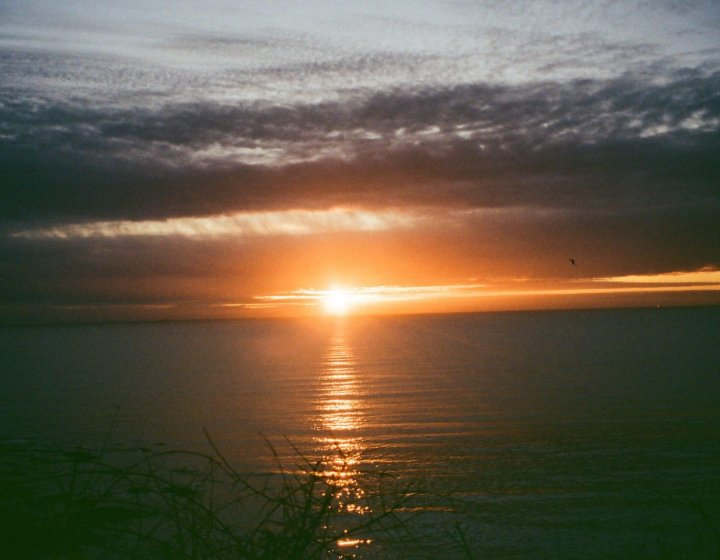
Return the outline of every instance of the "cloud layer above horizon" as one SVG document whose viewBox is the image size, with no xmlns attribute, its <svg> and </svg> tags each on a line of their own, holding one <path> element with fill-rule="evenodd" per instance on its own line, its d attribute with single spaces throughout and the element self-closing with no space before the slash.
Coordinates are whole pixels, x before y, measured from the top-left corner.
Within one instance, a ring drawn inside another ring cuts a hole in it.
<svg viewBox="0 0 720 560">
<path fill-rule="evenodd" d="M 255 298 L 263 282 L 285 291 L 300 289 L 268 275 L 291 277 L 295 268 L 307 270 L 313 258 L 297 256 L 317 248 L 330 261 L 351 250 L 369 259 L 368 269 L 388 268 L 386 259 L 363 250 L 369 235 L 381 250 L 432 261 L 435 277 L 411 265 L 395 280 L 411 284 L 517 277 L 553 278 L 557 259 L 579 252 L 589 262 L 586 278 L 688 271 L 720 266 L 720 60 L 720 7 L 714 2 L 526 2 L 376 2 L 248 3 L 210 2 L 201 9 L 188 2 L 111 3 L 77 1 L 60 3 L 33 0 L 0 2 L 0 257 L 0 299 L 9 306 L 40 302 L 117 302 L 201 300 L 206 296 L 188 286 L 206 281 L 218 286 L 231 268 L 239 287 L 207 294 L 208 301 Z M 334 267 L 314 261 L 317 271 L 297 281 L 317 282 Z M 153 279 L 184 288 L 149 289 Z M 220 228 L 224 239 L 191 234 Z M 373 213 L 384 226 L 369 227 Z M 304 240 L 294 239 L 300 219 Z M 262 215 L 280 221 L 270 228 Z"/>
</svg>

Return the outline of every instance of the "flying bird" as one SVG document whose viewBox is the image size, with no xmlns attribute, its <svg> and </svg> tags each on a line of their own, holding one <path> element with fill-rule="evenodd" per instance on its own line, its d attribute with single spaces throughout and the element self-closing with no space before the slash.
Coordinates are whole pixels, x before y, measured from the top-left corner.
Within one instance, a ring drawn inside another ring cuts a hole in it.
<svg viewBox="0 0 720 560">
<path fill-rule="evenodd" d="M 569 260 L 571 264 L 571 265 L 575 266 L 576 262 L 574 258 L 570 258 Z"/>
</svg>

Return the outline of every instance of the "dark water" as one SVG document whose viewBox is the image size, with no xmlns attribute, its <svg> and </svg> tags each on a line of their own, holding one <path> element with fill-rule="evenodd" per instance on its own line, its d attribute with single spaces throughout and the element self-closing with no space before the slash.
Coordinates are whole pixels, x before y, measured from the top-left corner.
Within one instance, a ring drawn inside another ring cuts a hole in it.
<svg viewBox="0 0 720 560">
<path fill-rule="evenodd" d="M 481 558 L 592 558 L 715 557 L 720 535 L 720 307 L 332 319 L 22 327 L 0 328 L 0 439 L 97 445 L 107 437 L 130 444 L 164 443 L 187 448 L 205 447 L 204 427 L 232 461 L 246 469 L 270 468 L 270 451 L 258 432 L 275 441 L 283 454 L 283 434 L 308 454 L 331 454 L 339 449 L 359 468 L 383 469 L 452 499 L 469 539 Z M 428 501 L 418 501 L 417 526 L 431 533 L 447 521 Z"/>
</svg>

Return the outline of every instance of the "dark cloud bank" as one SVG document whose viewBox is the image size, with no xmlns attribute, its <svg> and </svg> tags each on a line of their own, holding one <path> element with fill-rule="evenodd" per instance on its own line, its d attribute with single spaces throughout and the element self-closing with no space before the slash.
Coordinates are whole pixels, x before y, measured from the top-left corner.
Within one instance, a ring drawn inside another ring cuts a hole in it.
<svg viewBox="0 0 720 560">
<path fill-rule="evenodd" d="M 606 82 L 583 81 L 562 85 L 548 84 L 520 87 L 470 85 L 444 90 L 384 93 L 345 103 L 280 107 L 223 106 L 207 104 L 173 105 L 159 109 L 113 110 L 24 98 L 17 92 L 4 91 L 0 113 L 1 131 L 0 168 L 3 196 L 0 219 L 16 221 L 77 221 L 97 219 L 141 219 L 214 214 L 254 209 L 343 205 L 523 206 L 619 209 L 671 206 L 717 206 L 720 171 L 720 72 L 689 70 L 666 75 L 630 76 Z M 250 153 L 266 158 L 259 163 L 247 161 Z"/>
</svg>

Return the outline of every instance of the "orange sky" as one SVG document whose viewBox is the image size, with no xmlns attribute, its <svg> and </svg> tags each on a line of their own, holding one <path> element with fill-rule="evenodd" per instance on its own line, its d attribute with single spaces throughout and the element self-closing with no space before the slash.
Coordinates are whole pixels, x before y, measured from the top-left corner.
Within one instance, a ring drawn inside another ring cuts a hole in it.
<svg viewBox="0 0 720 560">
<path fill-rule="evenodd" d="M 60 304 L 26 304 L 15 311 L 5 308 L 6 317 L 29 320 L 108 320 L 279 317 L 327 314 L 328 294 L 341 289 L 345 314 L 427 313 L 597 307 L 720 304 L 720 270 L 711 266 L 688 270 L 653 272 L 658 256 L 652 253 L 636 257 L 637 244 L 619 242 L 611 251 L 594 233 L 586 237 L 579 226 L 574 236 L 568 234 L 573 222 L 558 228 L 557 219 L 511 211 L 505 216 L 496 210 L 485 217 L 451 209 L 441 213 L 424 210 L 334 210 L 328 211 L 299 211 L 240 214 L 192 219 L 136 222 L 106 221 L 15 232 L 12 239 L 36 244 L 51 243 L 92 251 L 92 266 L 51 280 L 55 294 L 65 295 L 67 301 Z M 501 221 L 522 224 L 524 230 L 509 233 Z M 36 290 L 43 287 L 36 279 L 29 281 Z M 627 270 L 648 272 L 623 274 Z M 127 260 L 117 262 L 118 253 Z"/>
</svg>

